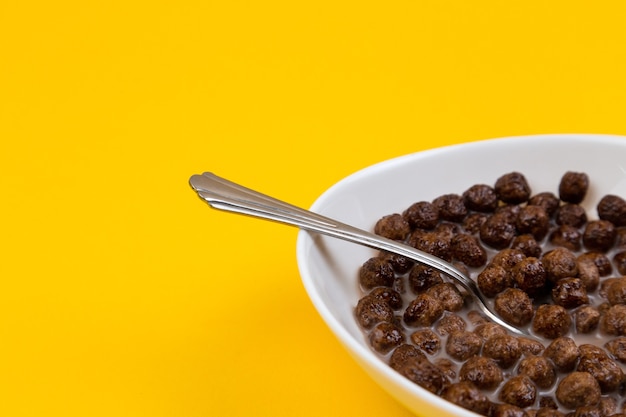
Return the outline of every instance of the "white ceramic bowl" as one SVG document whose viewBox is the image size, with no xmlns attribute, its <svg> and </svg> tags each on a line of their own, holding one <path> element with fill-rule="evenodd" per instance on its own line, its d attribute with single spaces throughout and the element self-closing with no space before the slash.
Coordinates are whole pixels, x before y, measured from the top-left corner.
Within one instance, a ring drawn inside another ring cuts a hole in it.
<svg viewBox="0 0 626 417">
<path fill-rule="evenodd" d="M 460 193 L 476 183 L 494 184 L 496 179 L 503 174 L 514 171 L 522 172 L 529 181 L 533 193 L 551 191 L 558 195 L 558 184 L 565 171 L 586 172 L 590 178 L 591 186 L 583 204 L 592 217 L 596 214 L 595 205 L 602 196 L 608 193 L 626 196 L 626 137 L 599 135 L 559 134 L 494 139 L 434 149 L 397 158 L 364 169 L 340 181 L 324 193 L 312 206 L 312 210 L 360 228 L 371 230 L 378 219 L 386 214 L 399 213 L 416 201 L 430 201 L 441 194 Z M 363 262 L 374 255 L 376 251 L 336 239 L 301 231 L 297 241 L 297 260 L 304 285 L 312 302 L 327 325 L 351 355 L 379 385 L 416 414 L 446 416 L 475 416 L 475 414 L 446 401 L 404 378 L 393 370 L 374 354 L 354 318 L 353 310 L 359 298 L 357 272 Z"/>
</svg>

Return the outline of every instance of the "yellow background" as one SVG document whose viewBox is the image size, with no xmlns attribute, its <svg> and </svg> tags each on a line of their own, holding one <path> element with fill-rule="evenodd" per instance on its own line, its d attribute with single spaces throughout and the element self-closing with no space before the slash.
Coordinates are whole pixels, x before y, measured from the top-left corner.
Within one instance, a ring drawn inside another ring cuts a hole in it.
<svg viewBox="0 0 626 417">
<path fill-rule="evenodd" d="M 622 1 L 283 1 L 33 1 L 1 0 L 0 7 L 0 191 L 1 198 L 0 319 L 0 416 L 47 416 L 409 416 L 408 412 L 375 384 L 355 365 L 317 316 L 300 283 L 295 258 L 296 229 L 211 210 L 194 195 L 186 183 L 190 175 L 208 170 L 305 207 L 336 181 L 357 170 L 389 158 L 434 147 L 501 136 L 562 132 L 626 134 L 626 3 Z"/>
</svg>

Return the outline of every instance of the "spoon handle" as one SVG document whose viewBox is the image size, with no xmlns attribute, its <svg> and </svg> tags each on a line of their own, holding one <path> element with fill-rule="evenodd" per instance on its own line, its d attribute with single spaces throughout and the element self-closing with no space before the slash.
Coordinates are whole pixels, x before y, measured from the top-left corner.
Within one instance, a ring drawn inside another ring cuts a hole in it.
<svg viewBox="0 0 626 417">
<path fill-rule="evenodd" d="M 519 334 L 526 335 L 526 332 L 510 325 L 497 316 L 489 307 L 474 281 L 464 274 L 451 264 L 427 253 L 406 245 L 351 226 L 313 212 L 298 207 L 245 187 L 220 177 L 212 173 L 206 172 L 201 175 L 194 175 L 190 178 L 189 183 L 199 196 L 212 207 L 218 209 L 283 223 L 377 249 L 386 251 L 404 256 L 414 261 L 425 264 L 443 272 L 463 286 L 475 299 L 479 308 L 492 320 L 513 332 Z"/>
</svg>

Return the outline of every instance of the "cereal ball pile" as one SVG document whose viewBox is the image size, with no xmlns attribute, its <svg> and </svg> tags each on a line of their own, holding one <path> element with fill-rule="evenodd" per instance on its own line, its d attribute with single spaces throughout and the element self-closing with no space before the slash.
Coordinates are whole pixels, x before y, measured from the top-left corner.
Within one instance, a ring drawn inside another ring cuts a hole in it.
<svg viewBox="0 0 626 417">
<path fill-rule="evenodd" d="M 626 375 L 623 370 L 626 365 L 626 200 L 617 195 L 605 195 L 596 205 L 596 213 L 588 213 L 581 204 L 589 192 L 590 180 L 584 172 L 566 172 L 561 178 L 557 190 L 534 193 L 523 173 L 511 172 L 496 178 L 492 185 L 476 184 L 461 192 L 444 194 L 431 201 L 418 201 L 400 213 L 389 214 L 375 223 L 375 233 L 407 244 L 452 263 L 475 280 L 482 293 L 490 299 L 497 314 L 515 326 L 528 326 L 538 339 L 512 335 L 471 308 L 471 298 L 444 275 L 430 267 L 415 263 L 401 256 L 383 253 L 364 262 L 358 277 L 363 296 L 355 307 L 355 316 L 374 350 L 395 370 L 418 385 L 460 406 L 485 416 L 607 416 L 626 414 Z"/>
</svg>

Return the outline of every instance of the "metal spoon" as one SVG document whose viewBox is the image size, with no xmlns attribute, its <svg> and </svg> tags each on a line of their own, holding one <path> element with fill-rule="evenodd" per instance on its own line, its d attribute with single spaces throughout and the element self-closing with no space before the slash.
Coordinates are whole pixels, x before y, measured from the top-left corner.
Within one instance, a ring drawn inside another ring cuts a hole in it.
<svg viewBox="0 0 626 417">
<path fill-rule="evenodd" d="M 377 249 L 404 256 L 414 261 L 428 265 L 444 273 L 464 287 L 473 297 L 479 309 L 492 321 L 519 335 L 530 336 L 528 330 L 515 327 L 505 321 L 495 314 L 487 303 L 475 282 L 451 264 L 434 256 L 411 247 L 337 221 L 310 211 L 303 209 L 242 186 L 208 172 L 201 175 L 193 175 L 189 181 L 191 186 L 201 198 L 214 208 L 279 222 Z"/>
</svg>

